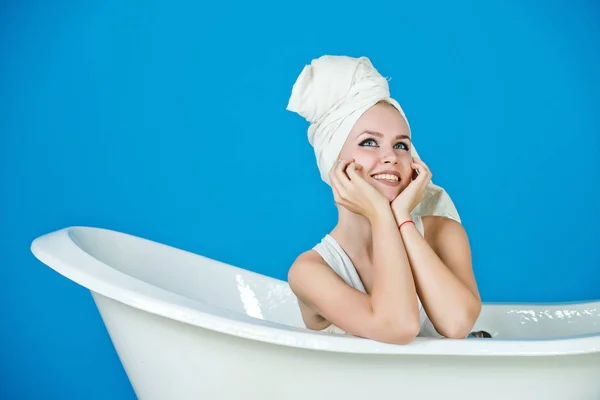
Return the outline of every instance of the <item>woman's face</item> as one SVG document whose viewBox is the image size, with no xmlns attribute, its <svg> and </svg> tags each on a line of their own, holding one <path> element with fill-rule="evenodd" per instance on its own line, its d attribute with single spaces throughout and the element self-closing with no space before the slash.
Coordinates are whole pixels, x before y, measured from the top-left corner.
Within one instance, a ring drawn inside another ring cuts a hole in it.
<svg viewBox="0 0 600 400">
<path fill-rule="evenodd" d="M 377 189 L 391 202 L 406 188 L 411 181 L 413 172 L 411 165 L 413 160 L 410 151 L 412 145 L 410 139 L 410 131 L 406 122 L 398 110 L 388 103 L 378 103 L 362 115 L 351 131 L 340 153 L 340 158 L 347 159 L 354 159 L 356 163 L 362 165 L 361 176 Z"/>
</svg>

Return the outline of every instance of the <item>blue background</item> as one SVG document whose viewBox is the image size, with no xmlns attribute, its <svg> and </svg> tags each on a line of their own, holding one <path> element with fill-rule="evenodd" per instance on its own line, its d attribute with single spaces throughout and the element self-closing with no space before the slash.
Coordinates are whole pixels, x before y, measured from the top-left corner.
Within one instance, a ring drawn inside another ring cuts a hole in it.
<svg viewBox="0 0 600 400">
<path fill-rule="evenodd" d="M 456 202 L 471 240 L 475 270 L 484 302 L 578 301 L 600 298 L 600 247 L 598 241 L 600 190 L 600 27 L 597 1 L 462 1 L 450 2 L 378 1 L 226 2 L 206 8 L 197 2 L 107 1 L 97 2 L 3 2 L 0 19 L 0 289 L 0 399 L 131 399 L 135 397 L 88 291 L 62 277 L 37 261 L 29 251 L 30 242 L 39 235 L 71 225 L 99 226 L 142 236 L 282 279 L 295 256 L 316 243 L 334 225 L 337 215 L 328 187 L 322 183 L 306 135 L 307 122 L 285 109 L 293 83 L 303 66 L 322 54 L 368 55 L 383 75 L 392 77 L 390 90 L 407 111 L 419 153 L 433 170 L 435 182 L 445 187 Z"/>
</svg>

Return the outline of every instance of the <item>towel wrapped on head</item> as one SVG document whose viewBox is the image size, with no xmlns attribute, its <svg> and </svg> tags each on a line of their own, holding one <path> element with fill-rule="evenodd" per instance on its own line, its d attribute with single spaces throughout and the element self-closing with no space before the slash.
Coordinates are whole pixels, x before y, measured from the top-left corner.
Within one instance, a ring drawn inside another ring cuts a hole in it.
<svg viewBox="0 0 600 400">
<path fill-rule="evenodd" d="M 407 118 L 399 103 L 391 97 L 388 82 L 375 68 L 367 57 L 356 57 L 324 55 L 304 67 L 293 86 L 287 109 L 304 117 L 310 124 L 308 131 L 308 139 L 313 148 L 322 180 L 330 186 L 329 173 L 345 143 L 353 126 L 365 112 L 379 102 L 384 101 L 395 107 L 405 119 L 409 127 Z M 421 201 L 412 212 L 418 215 L 436 215 L 445 216 L 460 222 L 458 213 L 452 201 L 444 189 L 430 182 Z M 413 157 L 419 157 L 412 139 L 411 153 Z"/>
</svg>

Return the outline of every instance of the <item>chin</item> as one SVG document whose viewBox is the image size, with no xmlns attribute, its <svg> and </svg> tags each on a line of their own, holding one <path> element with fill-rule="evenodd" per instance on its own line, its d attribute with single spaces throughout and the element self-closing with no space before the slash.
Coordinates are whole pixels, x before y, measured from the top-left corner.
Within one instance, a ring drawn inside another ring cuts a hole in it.
<svg viewBox="0 0 600 400">
<path fill-rule="evenodd" d="M 400 194 L 405 187 L 401 185 L 402 186 L 389 186 L 385 184 L 375 181 L 376 183 L 376 187 L 381 194 L 385 197 L 387 198 L 390 203 Z"/>
<path fill-rule="evenodd" d="M 391 203 L 398 196 L 401 191 L 401 190 L 386 188 L 381 189 L 381 187 L 379 190 L 382 195 Z"/>
<path fill-rule="evenodd" d="M 399 193 L 396 193 L 392 195 L 386 194 L 386 197 L 390 203 L 394 201 Z"/>
</svg>

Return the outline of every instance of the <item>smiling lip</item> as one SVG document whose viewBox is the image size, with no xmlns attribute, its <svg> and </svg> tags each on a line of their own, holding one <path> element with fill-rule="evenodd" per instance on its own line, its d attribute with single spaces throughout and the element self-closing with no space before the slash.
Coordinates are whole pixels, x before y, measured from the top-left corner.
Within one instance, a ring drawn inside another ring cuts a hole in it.
<svg viewBox="0 0 600 400">
<path fill-rule="evenodd" d="M 401 182 L 401 178 L 400 174 L 396 171 L 392 170 L 387 170 L 383 171 L 379 171 L 371 175 L 372 179 L 373 179 L 379 183 L 389 186 L 394 187 L 399 186 Z M 381 174 L 385 174 L 394 175 L 398 177 L 398 181 L 390 181 L 372 178 L 374 177 L 372 176 L 379 175 Z"/>
<path fill-rule="evenodd" d="M 377 182 L 388 186 L 395 187 L 396 187 L 400 185 L 400 181 L 393 181 L 395 182 L 385 180 L 375 179 L 373 179 Z"/>
</svg>

